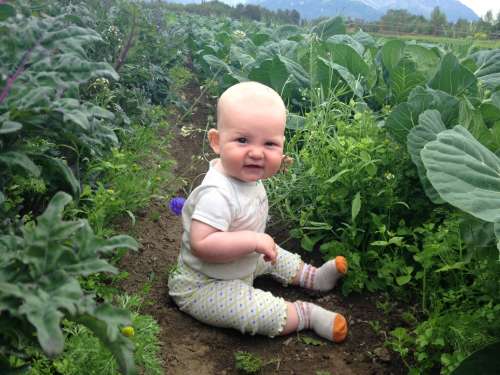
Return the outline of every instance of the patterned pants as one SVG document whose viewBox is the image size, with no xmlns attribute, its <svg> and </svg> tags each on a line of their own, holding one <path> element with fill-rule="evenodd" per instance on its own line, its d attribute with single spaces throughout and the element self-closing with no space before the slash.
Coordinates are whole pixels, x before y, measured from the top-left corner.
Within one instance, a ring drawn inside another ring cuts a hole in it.
<svg viewBox="0 0 500 375">
<path fill-rule="evenodd" d="M 243 279 L 227 280 L 214 279 L 196 271 L 183 264 L 179 264 L 177 269 L 169 275 L 169 293 L 181 310 L 187 313 L 200 321 L 213 326 L 239 329 L 242 333 L 259 334 L 274 337 L 282 331 L 286 323 L 287 313 L 287 306 L 283 298 L 273 296 L 271 293 L 257 289 L 252 286 L 255 278 L 262 275 L 269 274 L 285 285 L 289 283 L 297 273 L 301 262 L 300 256 L 278 247 L 278 256 L 275 265 L 264 261 L 262 255 L 259 259 L 254 274 Z"/>
</svg>

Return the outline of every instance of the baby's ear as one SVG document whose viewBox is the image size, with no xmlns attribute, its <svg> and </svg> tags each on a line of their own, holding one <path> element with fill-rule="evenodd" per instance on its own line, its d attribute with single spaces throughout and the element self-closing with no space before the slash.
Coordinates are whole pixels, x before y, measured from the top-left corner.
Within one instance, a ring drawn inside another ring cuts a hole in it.
<svg viewBox="0 0 500 375">
<path fill-rule="evenodd" d="M 279 172 L 285 173 L 287 172 L 289 167 L 291 167 L 294 161 L 295 160 L 291 157 L 287 155 L 283 154 L 280 168 Z"/>
<path fill-rule="evenodd" d="M 217 130 L 213 128 L 209 130 L 207 134 L 208 136 L 209 143 L 213 151 L 217 154 L 221 153 L 220 152 L 220 144 L 219 140 L 220 136 L 218 130 Z"/>
</svg>

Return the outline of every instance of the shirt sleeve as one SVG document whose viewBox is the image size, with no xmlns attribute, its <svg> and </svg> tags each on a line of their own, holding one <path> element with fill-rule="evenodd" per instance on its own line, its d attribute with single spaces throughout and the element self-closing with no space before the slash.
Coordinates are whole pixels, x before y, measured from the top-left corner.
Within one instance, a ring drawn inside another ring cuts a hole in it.
<svg viewBox="0 0 500 375">
<path fill-rule="evenodd" d="M 213 187 L 202 190 L 199 194 L 192 217 L 192 218 L 211 226 L 222 231 L 228 231 L 230 227 L 230 223 L 232 222 L 233 212 L 231 203 L 227 196 L 218 189 Z"/>
</svg>

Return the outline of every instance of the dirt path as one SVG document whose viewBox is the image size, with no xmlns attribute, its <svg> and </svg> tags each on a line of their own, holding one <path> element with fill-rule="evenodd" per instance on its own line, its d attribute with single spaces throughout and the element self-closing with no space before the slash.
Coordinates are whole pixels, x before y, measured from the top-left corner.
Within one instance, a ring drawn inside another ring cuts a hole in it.
<svg viewBox="0 0 500 375">
<path fill-rule="evenodd" d="M 352 296 L 344 299 L 337 290 L 323 295 L 307 293 L 295 288 L 284 288 L 269 279 L 257 280 L 256 287 L 268 290 L 289 300 L 301 299 L 311 301 L 344 314 L 349 319 L 350 329 L 348 339 L 338 346 L 321 340 L 322 345 L 309 345 L 304 343 L 300 337 L 305 336 L 319 339 L 313 333 L 309 332 L 271 339 L 266 337 L 243 335 L 234 330 L 213 328 L 200 323 L 178 310 L 172 300 L 168 297 L 167 274 L 170 267 L 175 264 L 178 252 L 182 227 L 180 218 L 171 214 L 163 202 L 152 202 L 148 208 L 139 213 L 137 223 L 130 231 L 140 243 L 140 250 L 136 253 L 129 253 L 121 260 L 120 269 L 129 271 L 129 277 L 120 285 L 126 293 L 147 293 L 146 301 L 142 309 L 143 313 L 152 315 L 161 325 L 162 356 L 165 374 L 239 374 L 235 367 L 234 352 L 241 350 L 260 356 L 266 363 L 261 374 L 396 374 L 402 374 L 406 372 L 397 356 L 383 347 L 385 332 L 393 328 L 394 322 L 375 307 L 378 296 Z M 199 177 L 206 169 L 206 162 L 197 158 L 202 151 L 204 136 L 203 132 L 193 132 L 187 137 L 180 136 L 181 125 L 191 126 L 195 129 L 205 129 L 208 116 L 213 114 L 214 103 L 203 97 L 194 109 L 192 117 L 184 122 L 173 126 L 175 136 L 170 147 L 170 153 L 177 162 L 175 174 L 196 186 L 200 181 Z M 199 95 L 199 87 L 193 83 L 188 89 L 186 95 L 191 104 Z M 376 334 L 368 321 L 378 321 L 381 327 Z M 288 243 L 286 248 L 294 250 Z"/>
</svg>

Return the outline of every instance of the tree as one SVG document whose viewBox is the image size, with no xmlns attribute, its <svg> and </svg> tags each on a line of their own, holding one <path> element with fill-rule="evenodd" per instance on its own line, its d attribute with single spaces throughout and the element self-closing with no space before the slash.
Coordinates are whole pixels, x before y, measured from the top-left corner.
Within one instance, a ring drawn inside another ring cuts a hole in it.
<svg viewBox="0 0 500 375">
<path fill-rule="evenodd" d="M 492 25 L 494 24 L 494 20 L 493 15 L 491 10 L 488 10 L 484 16 L 483 17 L 484 22 L 488 23 Z"/>
<path fill-rule="evenodd" d="M 447 22 L 446 15 L 442 12 L 438 6 L 436 6 L 433 10 L 431 14 L 431 19 L 430 21 L 433 28 L 433 31 L 434 35 L 437 35 L 444 32 L 444 28 L 447 24 Z"/>
<path fill-rule="evenodd" d="M 465 19 L 461 18 L 459 18 L 456 22 L 453 28 L 454 28 L 456 38 L 457 37 L 462 37 L 470 34 L 471 30 L 470 29 L 471 27 L 470 22 Z"/>
</svg>

